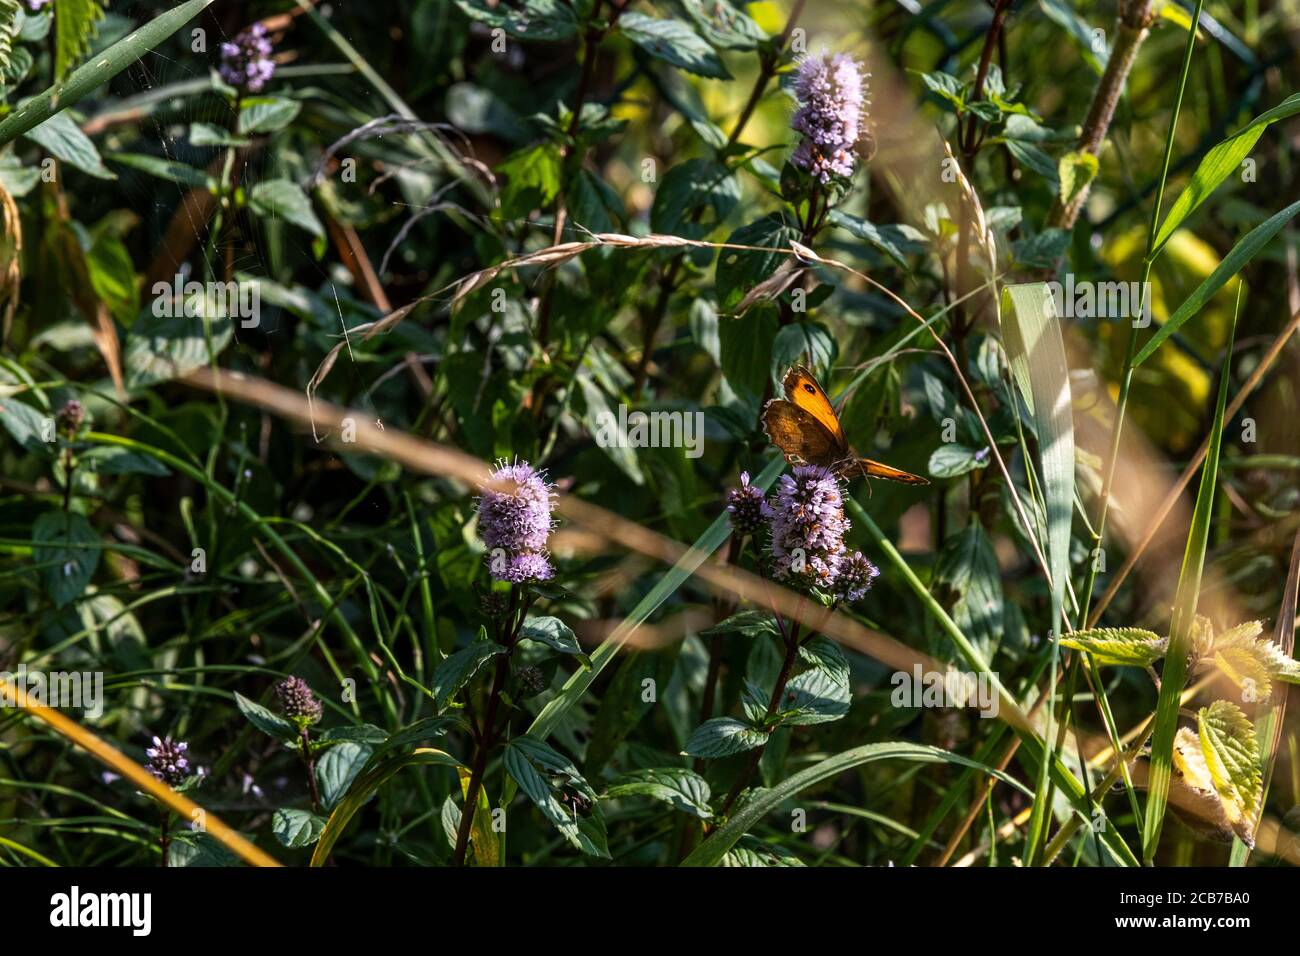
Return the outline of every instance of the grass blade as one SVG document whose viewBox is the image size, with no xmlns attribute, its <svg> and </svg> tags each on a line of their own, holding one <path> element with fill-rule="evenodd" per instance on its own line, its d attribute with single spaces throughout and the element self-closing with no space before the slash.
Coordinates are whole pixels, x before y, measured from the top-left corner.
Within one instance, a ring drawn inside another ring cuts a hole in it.
<svg viewBox="0 0 1300 956">
<path fill-rule="evenodd" d="M 161 14 L 70 74 L 66 80 L 56 84 L 20 106 L 0 124 L 0 146 L 7 144 L 64 109 L 73 105 L 167 39 L 198 13 L 211 4 L 214 0 L 189 0 Z"/>
<path fill-rule="evenodd" d="M 1240 271 L 1300 210 L 1299 200 L 1274 215 L 1253 229 L 1237 243 L 1216 269 L 1196 288 L 1135 356 L 1132 365 L 1137 367 L 1153 354 L 1160 345 L 1202 308 L 1223 285 Z"/>
<path fill-rule="evenodd" d="M 1029 790 L 1013 777 L 979 762 L 936 747 L 903 742 L 883 742 L 860 746 L 828 758 L 788 778 L 773 788 L 761 790 L 744 802 L 722 827 L 717 830 L 688 856 L 680 865 L 688 867 L 708 867 L 718 865 L 729 850 L 744 834 L 783 802 L 805 789 L 853 768 L 878 760 L 895 758 L 925 763 L 947 763 L 974 769 L 993 776 L 1029 796 Z"/>
<path fill-rule="evenodd" d="M 1270 124 L 1300 113 L 1300 93 L 1296 93 L 1272 109 L 1258 116 L 1235 134 L 1225 139 L 1209 150 L 1201 161 L 1184 190 L 1179 196 L 1161 224 L 1155 239 L 1152 257 L 1156 255 L 1174 232 L 1213 192 L 1228 176 L 1235 173 Z"/>
<path fill-rule="evenodd" d="M 1143 830 L 1143 858 L 1149 864 L 1154 857 L 1162 830 L 1171 779 L 1173 742 L 1177 729 L 1181 695 L 1187 678 L 1187 662 L 1198 601 L 1214 501 L 1234 341 L 1241 294 L 1238 288 L 1238 309 L 1234 311 L 1219 389 L 1206 462 L 1204 466 L 1182 564 L 1170 630 L 1169 646 L 1162 675 L 1151 751 L 1147 806 Z"/>
</svg>

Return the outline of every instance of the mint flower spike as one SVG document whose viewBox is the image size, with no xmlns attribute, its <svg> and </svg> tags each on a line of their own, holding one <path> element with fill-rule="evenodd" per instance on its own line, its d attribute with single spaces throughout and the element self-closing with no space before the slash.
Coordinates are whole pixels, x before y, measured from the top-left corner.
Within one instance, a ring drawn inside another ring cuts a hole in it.
<svg viewBox="0 0 1300 956">
<path fill-rule="evenodd" d="M 741 472 L 741 486 L 728 490 L 726 498 L 727 502 L 726 510 L 730 515 L 730 520 L 735 533 L 753 535 L 766 526 L 764 494 L 760 489 L 750 484 L 749 472 Z"/>
<path fill-rule="evenodd" d="M 152 746 L 145 750 L 148 761 L 146 768 L 155 778 L 173 787 L 180 786 L 190 775 L 190 765 L 187 757 L 188 743 L 181 741 L 174 741 L 169 737 L 152 736 Z"/>
<path fill-rule="evenodd" d="M 479 498 L 479 532 L 488 550 L 487 558 L 491 575 L 494 579 L 519 584 L 531 581 L 549 580 L 555 574 L 545 550 L 554 522 L 553 514 L 554 486 L 546 480 L 544 473 L 525 461 L 508 462 L 502 459 L 491 472 Z"/>
<path fill-rule="evenodd" d="M 222 61 L 218 69 L 219 75 L 223 82 L 255 93 L 261 91 L 275 73 L 276 65 L 272 57 L 273 45 L 264 24 L 256 23 L 235 37 L 233 42 L 222 42 L 220 49 Z"/>
<path fill-rule="evenodd" d="M 291 676 L 275 684 L 275 693 L 283 714 L 301 727 L 306 727 L 319 721 L 323 713 L 323 706 L 303 679 L 295 676 Z"/>
<path fill-rule="evenodd" d="M 771 520 L 773 573 L 777 580 L 830 589 L 837 579 L 847 550 L 842 539 L 851 526 L 844 514 L 842 492 L 838 481 L 828 469 L 811 465 L 796 465 L 792 474 L 781 475 L 775 494 L 766 507 L 766 515 Z"/>
<path fill-rule="evenodd" d="M 825 185 L 836 177 L 848 178 L 853 174 L 856 161 L 856 148 L 862 133 L 862 123 L 867 100 L 863 75 L 857 61 L 847 54 L 830 54 L 824 51 L 819 55 L 806 57 L 800 61 L 793 87 L 799 106 L 791 119 L 791 128 L 803 137 L 792 155 L 792 162 Z"/>
</svg>

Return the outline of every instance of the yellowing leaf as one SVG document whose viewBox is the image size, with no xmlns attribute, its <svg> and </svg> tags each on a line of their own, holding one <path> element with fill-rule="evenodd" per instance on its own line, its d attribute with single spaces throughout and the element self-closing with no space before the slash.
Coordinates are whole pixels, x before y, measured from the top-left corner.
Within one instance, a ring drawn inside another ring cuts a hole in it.
<svg viewBox="0 0 1300 956">
<path fill-rule="evenodd" d="M 1168 639 L 1142 628 L 1097 628 L 1078 631 L 1062 637 L 1060 642 L 1063 646 L 1093 654 L 1099 664 L 1114 666 L 1129 666 L 1146 667 L 1162 657 L 1167 649 Z"/>
<path fill-rule="evenodd" d="M 1234 831 L 1243 842 L 1253 846 L 1254 825 L 1262 797 L 1262 779 L 1259 766 L 1258 749 L 1253 724 L 1240 709 L 1228 701 L 1220 700 L 1199 711 L 1197 719 L 1202 752 L 1216 791 L 1221 799 L 1225 814 Z"/>
</svg>

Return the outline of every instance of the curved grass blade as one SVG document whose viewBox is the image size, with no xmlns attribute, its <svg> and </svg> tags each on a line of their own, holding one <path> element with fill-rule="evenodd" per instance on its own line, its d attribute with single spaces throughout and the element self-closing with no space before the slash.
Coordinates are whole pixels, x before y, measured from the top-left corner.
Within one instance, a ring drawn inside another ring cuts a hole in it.
<svg viewBox="0 0 1300 956">
<path fill-rule="evenodd" d="M 410 766 L 434 764 L 451 767 L 459 771 L 464 769 L 460 762 L 446 752 L 432 748 L 418 748 L 412 751 L 393 755 L 381 760 L 373 767 L 363 771 L 351 785 L 346 794 L 332 812 L 318 840 L 310 863 L 312 867 L 324 866 L 334 845 L 353 817 L 384 783 L 400 770 Z"/>
<path fill-rule="evenodd" d="M 62 110 L 73 105 L 139 59 L 147 52 L 167 39 L 193 17 L 215 0 L 188 0 L 174 8 L 163 13 L 112 46 L 70 74 L 65 81 L 56 84 L 20 106 L 0 124 L 0 146 L 5 145 Z"/>
<path fill-rule="evenodd" d="M 1181 695 L 1187 678 L 1187 659 L 1190 650 L 1216 489 L 1218 468 L 1237 319 L 1241 297 L 1240 285 L 1230 330 L 1206 461 L 1203 470 L 1181 569 L 1170 630 L 1169 645 L 1162 674 L 1151 751 L 1147 806 L 1143 830 L 1143 859 L 1149 864 L 1155 855 L 1163 825 L 1172 773 L 1173 746 L 1177 728 Z"/>
<path fill-rule="evenodd" d="M 1151 258 L 1156 256 L 1176 229 L 1200 206 L 1227 177 L 1235 173 L 1269 125 L 1300 113 L 1300 92 L 1291 96 L 1276 107 L 1261 114 L 1240 130 L 1211 148 L 1202 159 L 1189 182 L 1170 209 L 1160 227 L 1155 239 Z"/>
<path fill-rule="evenodd" d="M 1216 269 L 1201 283 L 1162 325 L 1133 359 L 1133 366 L 1137 367 L 1153 354 L 1159 346 L 1205 305 L 1213 295 L 1246 265 L 1300 210 L 1299 200 L 1274 215 L 1253 229 L 1237 243 Z"/>
<path fill-rule="evenodd" d="M 864 764 L 883 759 L 901 759 L 925 763 L 947 763 L 974 769 L 995 777 L 1029 796 L 1031 791 L 1016 779 L 997 769 L 937 747 L 903 742 L 882 742 L 857 747 L 828 758 L 788 778 L 773 788 L 759 791 L 744 802 L 728 821 L 690 854 L 680 865 L 690 867 L 707 867 L 717 865 L 736 842 L 765 816 L 785 801 L 806 788 Z"/>
</svg>

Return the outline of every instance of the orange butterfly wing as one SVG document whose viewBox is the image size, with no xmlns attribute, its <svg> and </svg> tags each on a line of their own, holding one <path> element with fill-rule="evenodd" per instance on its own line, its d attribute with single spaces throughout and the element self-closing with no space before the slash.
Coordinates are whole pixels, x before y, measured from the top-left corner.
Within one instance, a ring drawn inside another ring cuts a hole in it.
<svg viewBox="0 0 1300 956">
<path fill-rule="evenodd" d="M 795 365 L 786 373 L 782 384 L 787 401 L 776 399 L 768 402 L 763 411 L 764 430 L 773 444 L 780 448 L 788 461 L 803 461 L 831 468 L 841 477 L 847 478 L 856 474 L 914 485 L 930 484 L 926 478 L 857 455 L 852 452 L 838 417 L 827 395 L 811 372 L 803 365 Z"/>
<path fill-rule="evenodd" d="M 773 399 L 765 405 L 762 416 L 763 427 L 771 443 L 780 449 L 787 460 L 793 462 L 805 462 L 825 467 L 831 467 L 843 459 L 843 450 L 832 433 L 811 414 L 793 403 L 779 399 Z"/>
<path fill-rule="evenodd" d="M 809 414 L 829 432 L 845 454 L 849 451 L 848 442 L 838 417 L 826 394 L 811 372 L 803 365 L 794 365 L 787 372 L 783 380 L 783 389 L 787 400 Z"/>
</svg>

